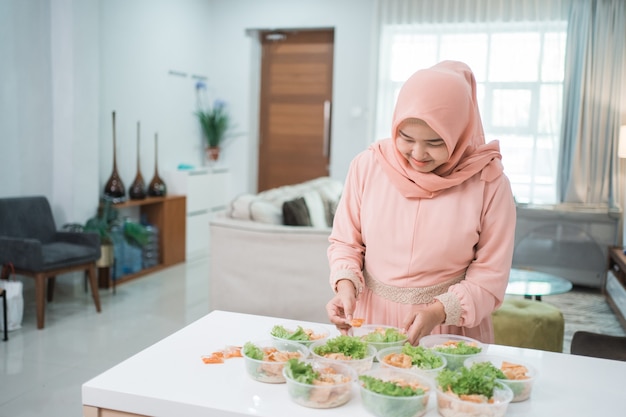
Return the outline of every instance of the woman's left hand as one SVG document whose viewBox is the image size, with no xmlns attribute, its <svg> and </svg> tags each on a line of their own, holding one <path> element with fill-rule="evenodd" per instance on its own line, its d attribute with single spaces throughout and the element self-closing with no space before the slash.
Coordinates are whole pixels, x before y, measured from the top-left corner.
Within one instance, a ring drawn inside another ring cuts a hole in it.
<svg viewBox="0 0 626 417">
<path fill-rule="evenodd" d="M 403 328 L 407 331 L 408 341 L 413 345 L 417 345 L 420 339 L 425 336 L 430 334 L 435 327 L 443 323 L 446 317 L 445 310 L 443 304 L 437 300 L 429 304 L 419 304 L 412 307 L 411 311 L 405 318 L 403 322 Z"/>
</svg>

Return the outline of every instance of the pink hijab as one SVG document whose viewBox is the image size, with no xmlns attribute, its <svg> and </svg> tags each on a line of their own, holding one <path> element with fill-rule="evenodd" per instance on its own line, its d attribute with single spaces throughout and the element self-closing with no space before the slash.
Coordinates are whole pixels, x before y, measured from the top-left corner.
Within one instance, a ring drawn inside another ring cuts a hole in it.
<svg viewBox="0 0 626 417">
<path fill-rule="evenodd" d="M 485 144 L 483 129 L 476 98 L 476 81 L 470 68 L 465 63 L 454 61 L 444 61 L 432 67 L 417 71 L 408 79 L 400 90 L 393 117 L 391 138 L 377 142 L 370 147 L 375 153 L 376 158 L 397 189 L 407 198 L 432 198 L 443 190 L 459 185 L 480 171 L 482 180 L 491 181 L 501 175 L 503 171 L 498 140 Z M 442 137 L 450 153 L 450 159 L 431 173 L 421 173 L 413 169 L 397 149 L 395 140 L 399 125 L 408 118 L 416 118 L 424 121 Z"/>
</svg>

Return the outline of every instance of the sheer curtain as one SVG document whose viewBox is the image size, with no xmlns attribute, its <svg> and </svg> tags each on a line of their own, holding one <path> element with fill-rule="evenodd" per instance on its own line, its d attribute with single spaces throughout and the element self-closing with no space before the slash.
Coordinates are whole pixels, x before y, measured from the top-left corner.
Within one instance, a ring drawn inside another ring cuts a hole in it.
<svg viewBox="0 0 626 417">
<path fill-rule="evenodd" d="M 622 109 L 621 97 L 625 87 L 626 3 L 622 0 L 573 0 L 569 17 L 568 45 L 565 78 L 564 108 L 559 176 L 559 198 L 561 202 L 608 206 L 612 208 L 620 205 L 618 146 L 620 121 Z"/>
<path fill-rule="evenodd" d="M 443 59 L 455 59 L 467 62 L 476 74 L 481 112 L 485 126 L 486 140 L 500 139 L 505 169 L 512 183 L 517 200 L 525 203 L 550 204 L 577 199 L 562 197 L 559 190 L 578 196 L 583 188 L 586 196 L 605 195 L 603 200 L 585 202 L 609 202 L 610 189 L 616 185 L 616 133 L 618 129 L 620 88 L 615 70 L 623 68 L 618 57 L 610 58 L 596 46 L 595 56 L 598 61 L 587 64 L 587 52 L 575 59 L 579 40 L 573 39 L 583 27 L 590 26 L 581 41 L 603 46 L 607 50 L 620 49 L 622 57 L 624 36 L 621 47 L 616 43 L 620 31 L 615 22 L 599 31 L 600 22 L 624 20 L 623 2 L 619 0 L 442 0 L 380 0 L 379 5 L 380 38 L 376 124 L 376 139 L 388 137 L 391 115 L 397 92 L 405 79 L 417 69 L 429 66 Z M 599 115 L 606 111 L 606 98 L 600 104 L 588 101 L 589 89 L 604 97 L 611 97 L 611 111 L 618 117 L 607 127 L 608 118 Z M 605 123 L 604 131 L 598 126 L 592 130 L 588 122 L 581 124 L 580 117 L 585 113 Z M 600 67 L 611 74 L 610 91 L 606 91 L 608 80 L 600 81 L 596 79 Z M 568 28 L 567 21 L 582 16 L 599 22 L 583 24 L 578 20 Z M 597 11 L 601 6 L 595 3 L 611 3 L 611 17 Z M 606 145 L 590 143 L 601 135 Z M 573 87 L 586 82 L 586 89 Z M 596 91 L 598 82 L 602 82 L 602 90 Z M 578 137 L 588 138 L 586 146 Z M 597 172 L 597 176 L 589 178 L 590 171 Z M 595 72 L 590 74 L 589 66 L 595 67 Z M 582 65 L 586 71 L 575 69 Z M 594 148 L 588 153 L 585 146 Z M 585 167 L 581 175 L 578 167 Z M 594 13 L 585 13 L 590 8 Z"/>
</svg>

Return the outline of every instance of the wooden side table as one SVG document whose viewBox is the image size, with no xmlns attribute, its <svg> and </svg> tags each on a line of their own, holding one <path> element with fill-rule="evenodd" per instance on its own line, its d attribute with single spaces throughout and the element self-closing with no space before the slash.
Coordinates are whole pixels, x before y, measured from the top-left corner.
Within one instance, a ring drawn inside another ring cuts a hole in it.
<svg viewBox="0 0 626 417">
<path fill-rule="evenodd" d="M 623 247 L 609 247 L 608 269 L 603 286 L 603 292 L 608 303 L 616 315 L 622 327 L 626 330 L 626 257 Z"/>
</svg>

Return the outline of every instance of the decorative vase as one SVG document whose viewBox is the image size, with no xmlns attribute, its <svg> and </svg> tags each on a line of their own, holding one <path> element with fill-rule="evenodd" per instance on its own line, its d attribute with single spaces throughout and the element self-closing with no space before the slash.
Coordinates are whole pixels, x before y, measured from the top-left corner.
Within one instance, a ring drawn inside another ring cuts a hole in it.
<svg viewBox="0 0 626 417">
<path fill-rule="evenodd" d="M 208 159 L 211 161 L 217 161 L 219 157 L 220 149 L 218 146 L 211 146 L 206 149 Z"/>
<path fill-rule="evenodd" d="M 137 125 L 137 173 L 135 178 L 129 190 L 129 195 L 132 200 L 138 200 L 145 199 L 146 195 L 145 183 L 141 173 L 140 164 L 140 123 L 138 120 Z"/>
<path fill-rule="evenodd" d="M 105 185 L 104 192 L 104 196 L 109 198 L 115 203 L 123 202 L 126 198 L 125 197 L 125 189 L 122 181 L 119 175 L 117 170 L 116 157 L 116 125 L 115 110 L 112 113 L 113 139 L 113 172 L 108 180 Z"/>
<path fill-rule="evenodd" d="M 155 169 L 154 176 L 151 181 L 148 187 L 148 196 L 159 197 L 166 195 L 166 186 L 163 180 L 159 177 L 158 170 L 158 135 L 159 134 L 155 133 Z"/>
</svg>

